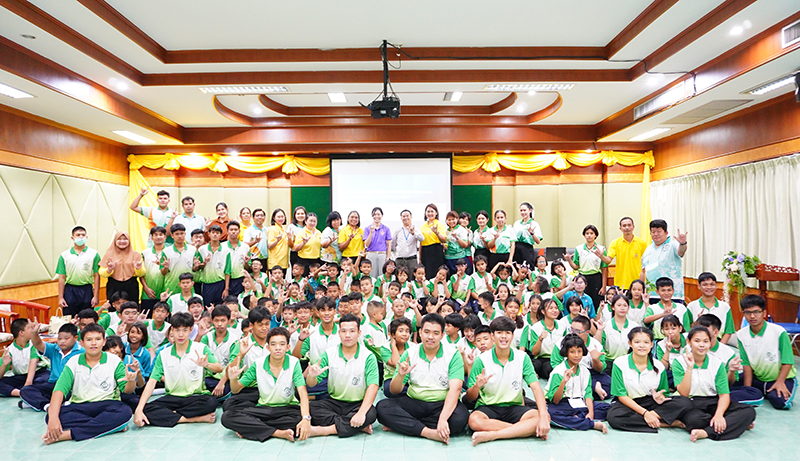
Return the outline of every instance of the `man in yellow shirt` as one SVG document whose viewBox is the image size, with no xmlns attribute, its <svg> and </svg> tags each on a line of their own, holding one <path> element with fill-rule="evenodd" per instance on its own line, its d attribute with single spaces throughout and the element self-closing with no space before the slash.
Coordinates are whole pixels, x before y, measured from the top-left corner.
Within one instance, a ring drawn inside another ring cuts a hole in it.
<svg viewBox="0 0 800 461">
<path fill-rule="evenodd" d="M 607 255 L 609 259 L 608 264 L 616 257 L 616 270 L 614 278 L 615 283 L 623 289 L 628 289 L 633 280 L 638 279 L 641 272 L 641 258 L 647 246 L 646 241 L 634 235 L 634 231 L 635 227 L 633 219 L 629 217 L 625 217 L 620 220 L 620 229 L 623 235 L 612 242 L 609 247 Z"/>
</svg>

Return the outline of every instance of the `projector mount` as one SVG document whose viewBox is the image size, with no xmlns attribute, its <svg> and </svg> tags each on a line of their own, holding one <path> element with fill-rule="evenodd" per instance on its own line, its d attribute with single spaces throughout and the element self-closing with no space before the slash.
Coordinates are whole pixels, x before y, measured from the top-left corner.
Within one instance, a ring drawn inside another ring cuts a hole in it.
<svg viewBox="0 0 800 461">
<path fill-rule="evenodd" d="M 369 104 L 358 103 L 363 107 L 367 108 L 371 111 L 371 115 L 373 119 L 388 118 L 399 119 L 400 111 L 400 100 L 392 89 L 391 94 L 389 92 L 391 85 L 389 78 L 389 67 L 387 54 L 388 40 L 383 40 L 382 44 L 379 48 L 382 56 L 383 72 L 383 92 Z"/>
</svg>

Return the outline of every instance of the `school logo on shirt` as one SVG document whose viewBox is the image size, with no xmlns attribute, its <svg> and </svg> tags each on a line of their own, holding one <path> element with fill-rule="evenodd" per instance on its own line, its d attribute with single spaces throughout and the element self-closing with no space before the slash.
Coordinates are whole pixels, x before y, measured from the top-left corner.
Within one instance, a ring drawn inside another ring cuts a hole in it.
<svg viewBox="0 0 800 461">
<path fill-rule="evenodd" d="M 512 390 L 516 391 L 520 389 L 520 383 L 518 380 L 514 380 L 513 382 L 512 380 L 511 386 Z"/>
<path fill-rule="evenodd" d="M 195 369 L 191 369 L 189 372 L 190 377 L 192 380 L 196 380 L 198 377 L 198 371 Z"/>
<path fill-rule="evenodd" d="M 111 387 L 111 385 L 108 381 L 104 380 L 99 385 L 100 389 L 105 392 L 109 391 Z"/>
<path fill-rule="evenodd" d="M 352 386 L 359 386 L 360 384 L 360 377 L 356 377 L 358 376 L 354 377 L 353 378 L 351 382 Z"/>
<path fill-rule="evenodd" d="M 90 265 L 87 261 L 83 266 L 83 270 L 86 271 L 90 270 Z"/>
<path fill-rule="evenodd" d="M 766 360 L 770 362 L 774 362 L 776 359 L 776 355 L 772 352 L 767 352 L 765 356 Z"/>
<path fill-rule="evenodd" d="M 284 398 L 288 398 L 291 397 L 292 393 L 292 388 L 290 387 L 284 387 L 282 394 Z"/>
<path fill-rule="evenodd" d="M 438 382 L 439 380 L 439 384 L 443 387 L 445 387 L 449 385 L 449 380 L 447 376 L 440 376 Z"/>
</svg>

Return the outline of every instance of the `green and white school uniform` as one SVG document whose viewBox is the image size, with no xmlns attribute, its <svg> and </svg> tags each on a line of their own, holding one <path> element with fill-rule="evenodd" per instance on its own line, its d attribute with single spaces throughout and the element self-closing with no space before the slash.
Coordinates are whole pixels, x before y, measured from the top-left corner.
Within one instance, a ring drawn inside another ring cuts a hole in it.
<svg viewBox="0 0 800 461">
<path fill-rule="evenodd" d="M 384 381 L 391 380 L 394 376 L 396 372 L 396 366 L 392 366 L 387 363 L 391 358 L 392 354 L 391 345 L 387 344 L 380 348 L 381 356 L 382 360 L 384 364 Z M 401 356 L 404 353 L 400 353 Z"/>
<path fill-rule="evenodd" d="M 107 400 L 120 400 L 120 396 L 126 385 L 126 378 L 125 367 L 121 359 L 115 355 L 103 351 L 99 361 L 93 368 L 87 364 L 85 353 L 74 356 L 66 363 L 58 380 L 55 385 L 53 392 L 60 391 L 66 396 L 71 394 L 69 401 L 74 403 L 97 402 Z"/>
<path fill-rule="evenodd" d="M 108 312 L 101 315 L 97 323 L 101 326 L 106 329 L 113 329 L 115 332 L 121 321 L 116 311 L 113 312 Z"/>
<path fill-rule="evenodd" d="M 445 294 L 444 290 L 446 283 L 449 288 L 449 281 L 441 282 L 435 285 L 435 279 L 432 279 L 425 282 L 431 296 L 433 297 L 434 287 L 437 286 L 437 290 L 438 296 L 444 296 Z"/>
<path fill-rule="evenodd" d="M 548 330 L 548 336 L 542 340 L 540 351 L 536 358 L 549 358 L 556 343 L 561 341 L 561 339 L 565 334 L 565 329 L 556 322 L 552 330 L 548 329 L 542 320 L 531 326 L 525 326 L 521 338 L 520 347 L 526 350 L 530 350 L 533 345 L 537 342 L 543 331 Z"/>
<path fill-rule="evenodd" d="M 457 275 L 452 275 L 449 282 L 451 293 L 451 298 L 460 301 L 462 305 L 468 303 L 467 292 L 475 289 L 474 280 L 471 276 L 465 274 L 456 287 Z"/>
<path fill-rule="evenodd" d="M 793 365 L 786 379 L 793 379 L 796 375 L 796 371 L 791 343 L 788 335 L 784 329 L 778 325 L 765 321 L 760 331 L 755 335 L 749 326 L 737 331 L 736 337 L 738 341 L 742 364 L 744 366 L 750 366 L 756 379 L 763 382 L 773 382 L 778 378 L 782 365 L 787 364 Z"/>
<path fill-rule="evenodd" d="M 501 310 L 497 307 L 493 307 L 493 311 L 491 315 L 487 315 L 484 311 L 480 311 L 477 315 L 483 325 L 490 325 L 491 321 L 503 315 Z"/>
<path fill-rule="evenodd" d="M 632 354 L 627 354 L 614 360 L 612 370 L 611 394 L 615 396 L 627 396 L 633 399 L 647 396 L 651 396 L 653 391 L 668 391 L 668 381 L 664 366 L 661 362 L 648 360 L 646 369 L 643 371 L 639 371 L 634 362 Z"/>
<path fill-rule="evenodd" d="M 218 363 L 217 359 L 207 346 L 198 342 L 190 341 L 183 356 L 179 356 L 177 349 L 177 344 L 170 345 L 157 356 L 150 378 L 160 382 L 163 378 L 167 395 L 179 397 L 185 397 L 197 394 L 210 394 L 205 385 L 204 378 L 205 368 L 195 363 L 196 357 L 207 355 L 209 363 Z"/>
<path fill-rule="evenodd" d="M 479 396 L 476 402 L 476 407 L 484 405 L 503 406 L 524 405 L 524 388 L 530 386 L 533 382 L 538 382 L 538 378 L 528 355 L 518 350 L 510 349 L 508 361 L 503 365 L 497 357 L 494 347 L 480 354 L 475 360 L 468 379 L 468 387 L 474 386 L 480 373 L 485 371 L 485 375 L 491 377 L 480 391 Z"/>
<path fill-rule="evenodd" d="M 65 280 L 66 284 L 76 286 L 91 285 L 94 281 L 94 274 L 98 272 L 101 258 L 97 251 L 86 246 L 80 253 L 76 253 L 74 246 L 63 252 L 59 257 L 56 269 L 56 274 L 65 275 Z"/>
<path fill-rule="evenodd" d="M 497 238 L 495 242 L 495 246 L 492 253 L 506 254 L 510 252 L 511 243 L 516 241 L 517 237 L 516 232 L 512 226 L 506 225 L 501 229 L 494 227 L 493 229 L 497 234 Z"/>
<path fill-rule="evenodd" d="M 510 292 L 510 296 L 513 296 L 517 288 L 517 285 L 510 276 L 504 280 L 499 277 L 495 277 L 493 280 L 493 289 L 496 291 L 500 284 L 504 284 L 508 287 Z"/>
<path fill-rule="evenodd" d="M 732 347 L 717 341 L 716 345 L 709 349 L 708 354 L 717 358 L 722 361 L 725 365 L 728 370 L 730 367 L 730 363 L 737 355 L 736 351 Z"/>
<path fill-rule="evenodd" d="M 584 407 L 586 399 L 592 399 L 591 376 L 590 371 L 582 362 L 578 364 L 577 371 L 571 377 L 564 387 L 561 400 L 567 399 L 571 402 L 575 402 L 578 407 Z M 552 369 L 547 385 L 546 397 L 548 401 L 552 401 L 555 394 L 564 379 L 564 375 L 569 366 L 568 361 L 564 360 Z"/>
<path fill-rule="evenodd" d="M 579 363 L 588 369 L 592 370 L 592 358 L 590 353 L 597 350 L 600 354 L 599 359 L 604 369 L 606 366 L 606 355 L 601 343 L 592 336 L 587 336 L 588 341 L 586 345 L 589 353 L 583 356 Z M 551 365 L 554 369 L 559 364 L 565 362 L 565 358 L 561 356 L 560 351 L 565 336 L 562 336 L 555 345 L 550 356 Z"/>
<path fill-rule="evenodd" d="M 524 222 L 520 219 L 513 224 L 513 227 L 517 235 L 516 240 L 518 242 L 527 243 L 531 245 L 536 245 L 532 235 L 533 233 L 540 241 L 543 240 L 541 229 L 538 223 L 530 217 L 528 220 Z"/>
<path fill-rule="evenodd" d="M 248 255 L 250 250 L 248 246 L 240 242 L 238 244 L 234 249 L 230 241 L 226 241 L 221 244 L 226 248 L 227 258 L 225 265 L 224 274 L 229 275 L 231 280 L 243 278 L 242 272 L 245 266 L 245 260 Z"/>
<path fill-rule="evenodd" d="M 372 281 L 375 283 L 375 288 L 376 290 L 380 287 L 382 291 L 381 292 L 385 294 L 387 292 L 389 283 L 396 280 L 395 274 L 389 275 L 387 278 L 386 274 L 382 274 L 376 279 Z"/>
<path fill-rule="evenodd" d="M 278 407 L 300 405 L 295 395 L 296 388 L 306 385 L 299 360 L 292 356 L 285 354 L 282 368 L 277 377 L 273 373 L 269 365 L 269 353 L 257 359 L 244 373 L 239 380 L 244 387 L 257 387 L 259 391 L 259 397 L 257 406 Z"/>
<path fill-rule="evenodd" d="M 456 259 L 468 257 L 471 253 L 471 249 L 469 243 L 469 230 L 457 224 L 453 230 L 449 229 L 446 231 L 447 239 L 446 245 L 444 253 L 445 259 Z M 467 248 L 462 248 L 457 239 L 468 242 Z"/>
<path fill-rule="evenodd" d="M 142 322 L 147 326 L 148 338 L 153 347 L 157 348 L 164 344 L 167 340 L 166 335 L 167 330 L 170 326 L 169 322 L 164 321 L 161 328 L 157 328 L 154 321 L 151 318 Z"/>
<path fill-rule="evenodd" d="M 671 367 L 675 386 L 678 386 L 683 380 L 687 372 L 691 373 L 691 387 L 688 397 L 712 397 L 721 394 L 730 394 L 727 377 L 727 370 L 724 363 L 712 355 L 706 355 L 704 362 L 700 364 L 695 363 L 690 371 L 684 357 L 679 355 L 676 359 L 671 362 Z"/>
<path fill-rule="evenodd" d="M 698 319 L 701 315 L 708 314 L 713 314 L 721 321 L 721 327 L 718 336 L 720 338 L 726 334 L 732 334 L 736 332 L 730 305 L 715 298 L 713 306 L 707 306 L 702 302 L 702 297 L 689 303 L 687 307 L 691 314 L 693 319 Z"/>
<path fill-rule="evenodd" d="M 231 351 L 234 345 L 241 337 L 241 331 L 233 328 L 227 328 L 226 335 L 223 341 L 218 343 L 216 339 L 216 332 L 214 329 L 202 337 L 200 342 L 208 348 L 217 360 L 223 367 L 227 367 L 231 360 Z M 208 371 L 208 375 L 221 380 L 224 371 L 215 374 Z"/>
<path fill-rule="evenodd" d="M 647 309 L 647 305 L 643 299 L 638 305 L 634 305 L 633 301 L 630 302 L 630 308 L 626 316 L 626 318 L 636 326 L 644 326 L 644 319 Z"/>
<path fill-rule="evenodd" d="M 482 277 L 476 270 L 471 276 L 473 283 L 473 292 L 479 295 L 485 292 L 493 290 L 492 276 L 487 271 Z M 489 283 L 487 285 L 487 278 L 489 279 Z"/>
<path fill-rule="evenodd" d="M 0 356 L 0 368 L 4 365 L 9 365 L 5 373 L 6 376 L 24 375 L 28 373 L 30 360 L 35 359 L 41 359 L 41 357 L 30 341 L 23 347 L 19 346 L 16 341 L 13 341 L 6 349 L 11 357 L 11 363 L 7 364 L 3 362 L 2 356 Z"/>
<path fill-rule="evenodd" d="M 341 344 L 334 348 L 329 349 L 322 354 L 320 361 L 320 368 L 330 367 L 318 376 L 319 381 L 327 377 L 328 393 L 332 399 L 347 402 L 358 402 L 363 400 L 368 386 L 373 385 L 379 385 L 379 376 L 376 356 L 362 349 L 361 343 L 358 343 L 355 356 L 349 360 L 344 357 Z"/>
<path fill-rule="evenodd" d="M 167 304 L 169 305 L 171 314 L 173 315 L 180 312 L 188 312 L 188 301 L 193 297 L 201 298 L 201 303 L 203 299 L 201 295 L 195 294 L 192 288 L 192 293 L 189 297 L 184 297 L 180 291 L 175 294 L 170 296 L 167 300 Z"/>
<path fill-rule="evenodd" d="M 444 344 L 440 344 L 438 351 L 432 360 L 428 359 L 423 347 L 419 344 L 407 344 L 407 348 L 399 361 L 409 361 L 413 368 L 410 373 L 405 376 L 404 383 L 408 385 L 407 395 L 414 399 L 427 402 L 437 402 L 445 399 L 449 390 L 449 382 L 456 379 L 462 381 L 464 377 L 464 369 L 462 355 L 455 347 Z"/>
<path fill-rule="evenodd" d="M 338 324 L 333 324 L 333 328 L 330 335 L 325 335 L 321 322 L 318 327 L 312 331 L 309 337 L 305 339 L 301 347 L 301 354 L 305 357 L 312 363 L 318 363 L 324 351 L 331 347 L 339 345 L 341 341 L 338 332 Z"/>
<path fill-rule="evenodd" d="M 692 315 L 684 305 L 677 303 L 673 303 L 672 315 L 675 315 L 686 329 L 690 327 L 692 322 Z M 647 307 L 644 317 L 648 317 L 652 315 L 664 313 L 665 309 L 663 304 L 660 300 L 657 304 L 652 304 Z M 653 322 L 652 329 L 655 339 L 662 339 L 665 337 L 661 327 L 663 317 Z"/>
<path fill-rule="evenodd" d="M 148 248 L 142 252 L 143 265 L 145 269 L 144 279 L 148 287 L 154 292 L 155 297 L 151 299 L 159 299 L 164 290 L 165 281 L 165 277 L 161 272 L 162 265 L 167 258 L 166 253 L 163 248 L 160 252 L 156 253 L 153 248 Z M 142 290 L 141 299 L 150 299 L 145 291 Z"/>
<path fill-rule="evenodd" d="M 680 335 L 680 348 L 676 349 L 672 343 L 666 338 L 662 339 L 657 342 L 655 351 L 657 360 L 662 360 L 663 357 L 668 354 L 668 362 L 672 363 L 676 358 L 690 350 L 687 344 L 687 338 L 685 333 Z"/>
<path fill-rule="evenodd" d="M 420 282 L 414 279 L 411 284 L 411 293 L 414 299 L 418 300 L 426 297 L 424 290 L 424 288 L 428 283 L 427 281 L 423 282 Z"/>
<path fill-rule="evenodd" d="M 185 243 L 183 251 L 178 251 L 174 245 L 165 248 L 164 252 L 169 262 L 169 270 L 165 277 L 164 286 L 164 291 L 170 291 L 174 293 L 180 293 L 179 276 L 184 273 L 193 273 L 193 266 L 195 257 L 200 258 L 200 254 L 194 246 Z"/>
<path fill-rule="evenodd" d="M 464 336 L 460 340 L 457 345 L 457 347 L 465 351 L 463 352 L 470 352 L 476 348 L 476 346 L 472 343 Z"/>
<path fill-rule="evenodd" d="M 609 267 L 604 261 L 591 250 L 590 251 L 585 243 L 577 247 L 576 246 L 572 262 L 580 267 L 578 267 L 578 272 L 583 275 L 591 275 L 601 273 L 602 268 Z M 601 250 L 604 256 L 607 255 L 607 250 L 602 246 L 595 243 L 593 249 L 597 248 Z"/>
<path fill-rule="evenodd" d="M 258 343 L 252 334 L 247 337 L 252 346 L 242 359 L 240 366 L 243 367 L 249 367 L 259 359 L 269 354 L 266 345 L 262 346 Z M 231 348 L 230 357 L 235 358 L 239 355 L 240 349 L 240 341 L 235 342 Z"/>
<path fill-rule="evenodd" d="M 368 314 L 367 309 L 369 302 L 373 301 L 377 301 L 383 303 L 383 301 L 380 297 L 375 294 L 372 294 L 368 297 L 364 298 L 364 300 L 362 306 L 362 319 L 368 319 Z"/>
<path fill-rule="evenodd" d="M 361 329 L 361 338 L 366 346 L 380 359 L 380 349 L 389 343 L 388 331 L 386 325 L 382 323 L 378 325 L 376 325 L 371 322 L 367 322 Z M 370 346 L 366 339 L 372 339 L 372 345 Z"/>
<path fill-rule="evenodd" d="M 206 263 L 203 269 L 203 277 L 204 283 L 216 283 L 225 280 L 226 270 L 228 262 L 230 249 L 227 242 L 221 242 L 219 247 L 215 252 L 211 247 L 211 243 L 201 246 L 198 250 L 201 256 Z"/>
<path fill-rule="evenodd" d="M 607 324 L 603 330 L 602 337 L 602 343 L 605 350 L 607 359 L 613 360 L 628 353 L 629 347 L 628 334 L 636 325 L 627 318 L 621 330 L 613 319 Z"/>
<path fill-rule="evenodd" d="M 481 238 L 482 237 L 490 243 L 496 234 L 497 236 L 497 231 L 492 227 L 488 227 L 483 230 L 477 229 L 472 235 L 472 246 L 476 249 L 485 249 L 486 247 Z M 491 268 L 488 269 L 491 270 Z"/>
</svg>

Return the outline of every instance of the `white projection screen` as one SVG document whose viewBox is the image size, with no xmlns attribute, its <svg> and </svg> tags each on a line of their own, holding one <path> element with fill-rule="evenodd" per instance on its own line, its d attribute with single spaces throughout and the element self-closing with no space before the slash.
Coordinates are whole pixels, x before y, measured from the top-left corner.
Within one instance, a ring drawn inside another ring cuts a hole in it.
<svg viewBox="0 0 800 461">
<path fill-rule="evenodd" d="M 402 158 L 398 157 L 384 158 L 370 156 L 359 158 L 338 158 L 331 156 L 331 182 L 332 208 L 340 213 L 345 225 L 349 211 L 356 210 L 360 214 L 362 228 L 372 224 L 371 211 L 376 206 L 383 208 L 384 214 L 383 221 L 393 232 L 401 227 L 400 212 L 406 208 L 412 212 L 414 224 L 418 230 L 425 220 L 424 213 L 426 204 L 433 203 L 439 208 L 440 220 L 444 221 L 445 215 L 451 208 L 451 157 L 442 157 Z"/>
</svg>

